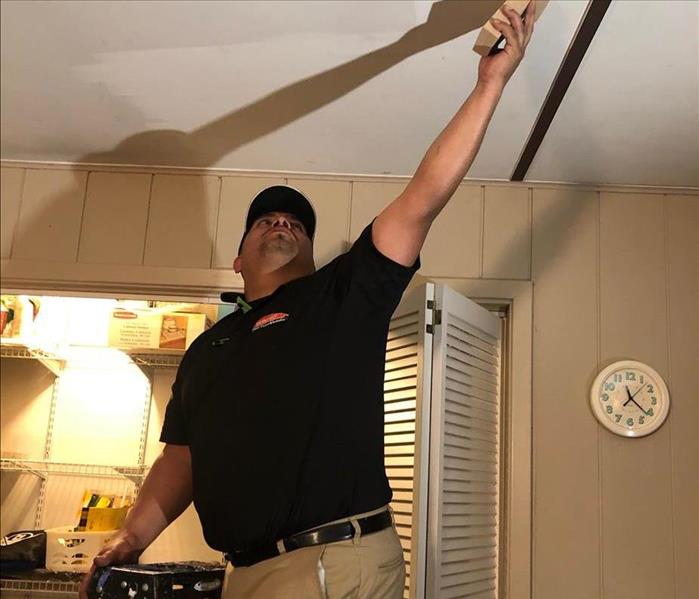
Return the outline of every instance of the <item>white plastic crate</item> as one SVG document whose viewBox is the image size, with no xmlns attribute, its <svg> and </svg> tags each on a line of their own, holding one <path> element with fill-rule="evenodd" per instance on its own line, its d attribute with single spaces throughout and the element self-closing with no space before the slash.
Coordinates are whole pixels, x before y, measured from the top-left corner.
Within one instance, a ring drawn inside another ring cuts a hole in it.
<svg viewBox="0 0 699 599">
<path fill-rule="evenodd" d="M 87 572 L 91 566 L 94 558 L 102 548 L 118 531 L 114 530 L 104 531 L 84 531 L 76 532 L 70 527 L 59 527 L 46 530 L 47 539 L 46 550 L 46 569 L 53 571 L 70 572 Z"/>
</svg>

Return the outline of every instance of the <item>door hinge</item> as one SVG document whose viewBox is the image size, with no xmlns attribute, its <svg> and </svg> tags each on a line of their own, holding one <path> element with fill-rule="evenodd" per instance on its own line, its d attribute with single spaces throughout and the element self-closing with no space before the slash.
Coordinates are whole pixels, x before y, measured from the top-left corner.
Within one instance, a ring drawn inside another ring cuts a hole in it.
<svg viewBox="0 0 699 599">
<path fill-rule="evenodd" d="M 435 328 L 436 326 L 441 324 L 442 320 L 442 310 L 434 310 L 433 315 L 433 323 L 426 325 L 426 332 L 429 334 L 434 334 Z M 428 308 L 433 308 L 435 303 L 430 300 L 428 302 Z"/>
</svg>

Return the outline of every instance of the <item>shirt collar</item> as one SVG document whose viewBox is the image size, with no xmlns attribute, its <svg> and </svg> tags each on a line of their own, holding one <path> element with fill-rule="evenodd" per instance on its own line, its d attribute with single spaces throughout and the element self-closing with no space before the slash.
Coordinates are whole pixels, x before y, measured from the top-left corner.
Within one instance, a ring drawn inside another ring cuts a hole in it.
<svg viewBox="0 0 699 599">
<path fill-rule="evenodd" d="M 282 284 L 271 294 L 251 301 L 246 300 L 244 293 L 232 292 L 224 292 L 220 294 L 220 298 L 223 302 L 237 304 L 237 310 L 241 310 L 244 314 L 255 308 L 265 303 L 270 299 L 278 294 L 287 284 Z"/>
</svg>

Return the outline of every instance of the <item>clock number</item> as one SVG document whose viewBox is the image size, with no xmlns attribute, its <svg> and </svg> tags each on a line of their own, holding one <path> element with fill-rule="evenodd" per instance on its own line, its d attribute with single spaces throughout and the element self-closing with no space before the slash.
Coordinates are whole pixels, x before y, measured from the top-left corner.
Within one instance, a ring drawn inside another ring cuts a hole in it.
<svg viewBox="0 0 699 599">
<path fill-rule="evenodd" d="M 640 425 L 644 424 L 645 421 L 644 416 L 640 416 L 639 419 L 639 423 Z"/>
<path fill-rule="evenodd" d="M 634 381 L 636 380 L 635 373 L 633 372 L 626 372 L 626 380 L 629 381 Z"/>
<path fill-rule="evenodd" d="M 607 393 L 603 393 L 601 397 L 602 401 L 606 401 L 605 402 L 609 400 L 609 395 Z"/>
<path fill-rule="evenodd" d="M 604 386 L 604 390 L 607 391 L 614 391 L 615 387 L 614 383 L 605 383 Z"/>
<path fill-rule="evenodd" d="M 646 412 L 647 415 L 649 416 L 653 416 L 654 414 L 653 408 L 649 408 Z"/>
<path fill-rule="evenodd" d="M 614 382 L 622 382 L 622 377 L 620 373 L 616 373 L 614 376 Z"/>
<path fill-rule="evenodd" d="M 644 376 L 642 375 L 640 375 L 640 382 L 643 386 L 644 382 Z"/>
<path fill-rule="evenodd" d="M 621 414 L 615 414 L 616 421 L 617 423 L 621 420 L 622 416 Z"/>
<path fill-rule="evenodd" d="M 649 384 L 647 385 L 646 385 L 648 394 L 649 393 L 654 393 L 654 390 L 653 385 Z"/>
<path fill-rule="evenodd" d="M 606 408 L 607 413 L 610 414 L 613 412 L 613 409 L 611 405 L 607 405 Z"/>
<path fill-rule="evenodd" d="M 634 422 L 633 419 L 634 418 L 629 418 L 626 420 L 626 424 L 630 427 L 632 427 Z"/>
<path fill-rule="evenodd" d="M 652 405 L 656 405 L 657 403 L 657 399 L 654 395 L 652 398 L 651 396 L 651 401 Z"/>
</svg>

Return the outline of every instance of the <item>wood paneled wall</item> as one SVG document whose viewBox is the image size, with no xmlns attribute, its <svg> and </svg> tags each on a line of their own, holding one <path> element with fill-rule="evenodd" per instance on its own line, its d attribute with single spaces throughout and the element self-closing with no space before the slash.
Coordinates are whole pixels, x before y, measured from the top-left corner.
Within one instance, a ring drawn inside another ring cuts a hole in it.
<svg viewBox="0 0 699 599">
<path fill-rule="evenodd" d="M 637 189 L 585 188 L 569 186 L 464 183 L 435 223 L 422 254 L 424 277 L 530 279 L 534 282 L 533 382 L 533 527 L 532 599 L 683 599 L 699 596 L 699 434 L 699 190 L 675 194 Z M 24 272 L 29 283 L 39 264 L 82 264 L 81 278 L 104 277 L 106 265 L 119 265 L 114 274 L 130 284 L 132 273 L 160 273 L 159 266 L 181 282 L 214 271 L 229 271 L 238 246 L 249 201 L 264 186 L 285 181 L 308 194 L 317 210 L 316 260 L 320 266 L 345 249 L 378 212 L 402 190 L 407 180 L 356 178 L 320 178 L 203 173 L 199 175 L 155 172 L 71 170 L 41 167 L 2 167 L 2 259 L 13 280 Z M 667 379 L 673 399 L 668 422 L 650 437 L 622 440 L 597 425 L 588 406 L 588 388 L 599 368 L 620 357 L 647 361 Z"/>
<path fill-rule="evenodd" d="M 696 567 L 699 557 L 699 443 L 693 430 L 699 422 L 699 195 L 594 192 L 534 189 L 532 272 L 534 283 L 534 536 L 533 596 L 537 598 L 603 599 L 681 599 L 699 596 L 699 580 Z M 609 433 L 595 423 L 587 406 L 589 386 L 599 368 L 623 357 L 648 362 L 668 381 L 673 401 L 667 424 L 649 437 L 628 440 Z"/>
<path fill-rule="evenodd" d="M 55 262 L 88 265 L 114 265 L 138 267 L 160 267 L 197 270 L 230 269 L 236 255 L 249 202 L 260 189 L 273 184 L 286 183 L 298 188 L 313 200 L 318 222 L 315 244 L 316 263 L 321 266 L 346 249 L 373 217 L 402 191 L 405 182 L 320 180 L 266 176 L 225 176 L 2 167 L 2 257 L 15 274 L 15 264 Z M 422 254 L 422 274 L 441 277 L 530 279 L 531 197 L 527 188 L 462 184 L 435 223 Z"/>
</svg>

